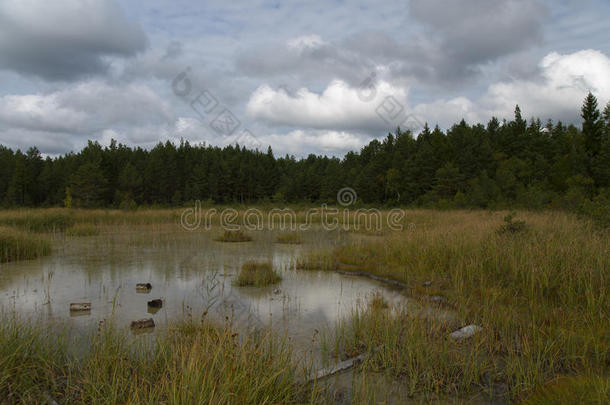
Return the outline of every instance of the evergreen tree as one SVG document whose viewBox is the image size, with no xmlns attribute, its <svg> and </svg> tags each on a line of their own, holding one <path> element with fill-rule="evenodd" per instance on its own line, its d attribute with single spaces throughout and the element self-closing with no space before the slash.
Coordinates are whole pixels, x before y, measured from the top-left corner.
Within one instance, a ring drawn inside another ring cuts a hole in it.
<svg viewBox="0 0 610 405">
<path fill-rule="evenodd" d="M 603 123 L 600 119 L 600 113 L 598 109 L 598 103 L 596 97 L 590 92 L 589 92 L 583 104 L 581 111 L 581 116 L 583 120 L 582 131 L 585 138 L 585 144 L 588 155 L 592 157 L 597 155 L 601 148 L 601 143 L 603 132 Z"/>
</svg>

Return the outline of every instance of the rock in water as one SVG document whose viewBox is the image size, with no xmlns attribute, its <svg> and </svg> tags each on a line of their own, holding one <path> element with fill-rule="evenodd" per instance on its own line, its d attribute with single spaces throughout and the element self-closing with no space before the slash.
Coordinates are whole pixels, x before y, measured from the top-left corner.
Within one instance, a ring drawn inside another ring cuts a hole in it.
<svg viewBox="0 0 610 405">
<path fill-rule="evenodd" d="M 474 335 L 483 329 L 482 328 L 482 327 L 472 324 L 471 324 L 453 332 L 449 335 L 452 338 L 456 340 L 460 340 L 472 337 Z"/>
<path fill-rule="evenodd" d="M 160 299 L 154 299 L 150 301 L 149 300 L 147 304 L 149 307 L 156 308 L 161 308 L 163 305 L 163 301 Z"/>
<path fill-rule="evenodd" d="M 141 319 L 136 321 L 132 321 L 131 324 L 131 328 L 134 329 L 140 329 L 156 327 L 153 319 L 152 318 L 148 318 L 146 319 Z"/>
</svg>

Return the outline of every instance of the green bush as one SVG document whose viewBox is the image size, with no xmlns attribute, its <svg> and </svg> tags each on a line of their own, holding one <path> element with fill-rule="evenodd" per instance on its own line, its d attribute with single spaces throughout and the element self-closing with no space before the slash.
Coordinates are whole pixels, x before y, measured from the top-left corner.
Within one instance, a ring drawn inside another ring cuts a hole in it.
<svg viewBox="0 0 610 405">
<path fill-rule="evenodd" d="M 513 212 L 508 215 L 504 217 L 504 224 L 498 229 L 498 233 L 503 234 L 514 234 L 523 232 L 527 229 L 526 225 L 524 221 L 514 220 L 513 219 L 517 213 Z"/>
</svg>

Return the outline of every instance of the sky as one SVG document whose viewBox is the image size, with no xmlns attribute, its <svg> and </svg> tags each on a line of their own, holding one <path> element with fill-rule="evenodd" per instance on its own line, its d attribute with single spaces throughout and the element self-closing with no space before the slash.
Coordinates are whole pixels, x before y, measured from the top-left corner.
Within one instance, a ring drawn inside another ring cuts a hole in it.
<svg viewBox="0 0 610 405">
<path fill-rule="evenodd" d="M 446 129 L 464 118 L 469 124 L 485 123 L 492 117 L 511 119 L 518 103 L 524 116 L 578 124 L 581 102 L 589 91 L 596 95 L 602 108 L 610 99 L 610 2 L 606 0 L 535 0 L 271 1 L 53 0 L 0 0 L 0 144 L 14 149 L 35 146 L 45 155 L 53 156 L 82 149 L 90 139 L 107 146 L 113 138 L 123 144 L 148 148 L 165 141 L 224 146 L 235 143 L 264 150 L 270 145 L 276 155 L 306 156 L 311 153 L 340 156 L 400 127 L 418 133 L 425 122 Z"/>
</svg>

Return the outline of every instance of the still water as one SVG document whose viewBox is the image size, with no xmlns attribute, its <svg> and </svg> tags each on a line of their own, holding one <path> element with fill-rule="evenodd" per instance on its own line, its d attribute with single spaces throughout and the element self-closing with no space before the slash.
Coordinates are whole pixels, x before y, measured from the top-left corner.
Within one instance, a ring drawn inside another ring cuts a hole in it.
<svg viewBox="0 0 610 405">
<path fill-rule="evenodd" d="M 274 242 L 278 232 L 266 230 L 251 233 L 253 242 L 225 243 L 213 240 L 221 233 L 219 229 L 204 231 L 185 231 L 176 225 L 104 228 L 100 235 L 92 237 L 73 237 L 55 236 L 53 254 L 46 258 L 0 265 L 0 310 L 47 321 L 61 321 L 81 331 L 96 327 L 100 321 L 111 319 L 116 326 L 128 328 L 132 320 L 153 317 L 156 327 L 151 333 L 162 331 L 168 323 L 188 315 L 198 318 L 204 313 L 209 317 L 232 322 L 236 328 L 271 328 L 284 334 L 296 345 L 303 347 L 311 343 L 321 329 L 333 326 L 339 318 L 348 316 L 353 309 L 365 302 L 372 293 L 379 291 L 392 303 L 407 301 L 400 292 L 373 280 L 322 271 L 299 271 L 294 268 L 296 257 L 309 250 L 326 249 L 358 237 L 344 232 L 315 229 L 300 233 L 304 243 L 297 245 L 285 245 Z M 233 281 L 243 263 L 249 260 L 271 260 L 284 279 L 280 283 L 263 288 L 234 286 Z M 91 312 L 71 313 L 68 306 L 75 302 L 91 302 Z M 163 307 L 155 312 L 147 307 L 147 300 L 163 299 Z M 152 283 L 152 289 L 146 293 L 136 292 L 136 283 Z"/>
</svg>

